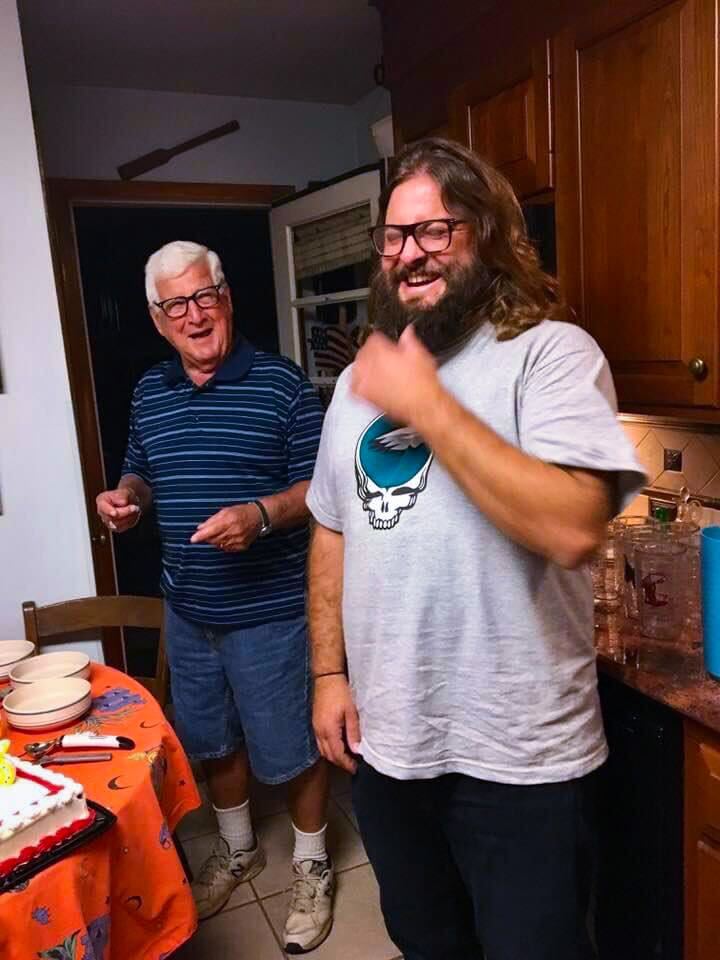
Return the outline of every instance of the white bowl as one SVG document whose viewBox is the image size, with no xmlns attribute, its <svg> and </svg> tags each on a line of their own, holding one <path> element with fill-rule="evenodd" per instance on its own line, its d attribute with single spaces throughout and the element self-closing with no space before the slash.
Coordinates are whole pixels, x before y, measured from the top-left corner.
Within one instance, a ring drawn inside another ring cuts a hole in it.
<svg viewBox="0 0 720 960">
<path fill-rule="evenodd" d="M 11 670 L 16 664 L 25 660 L 32 656 L 35 650 L 34 644 L 29 641 L 23 640 L 16 641 L 0 641 L 0 681 L 7 680 Z"/>
<path fill-rule="evenodd" d="M 4 698 L 3 707 L 10 725 L 18 729 L 30 731 L 49 729 L 65 725 L 81 717 L 89 710 L 92 700 L 90 683 L 86 679 L 72 678 L 42 680 L 16 688 Z"/>
<path fill-rule="evenodd" d="M 73 677 L 84 679 L 88 679 L 90 674 L 90 658 L 82 652 L 66 651 L 61 651 L 41 655 L 34 657 L 15 665 L 8 675 L 13 688 L 48 679 L 57 679 Z"/>
</svg>

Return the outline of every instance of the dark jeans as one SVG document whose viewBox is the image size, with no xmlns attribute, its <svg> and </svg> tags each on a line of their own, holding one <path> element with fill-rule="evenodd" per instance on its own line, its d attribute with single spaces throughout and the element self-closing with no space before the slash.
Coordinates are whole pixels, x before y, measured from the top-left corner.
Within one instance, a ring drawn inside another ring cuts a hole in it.
<svg viewBox="0 0 720 960">
<path fill-rule="evenodd" d="M 595 955 L 586 929 L 594 865 L 595 773 L 574 781 L 526 786 L 500 784 L 453 774 L 430 780 L 401 781 L 382 775 L 362 761 L 353 782 L 353 799 L 362 836 L 380 886 L 382 910 L 389 934 L 407 960 L 500 960 L 591 960 Z"/>
</svg>

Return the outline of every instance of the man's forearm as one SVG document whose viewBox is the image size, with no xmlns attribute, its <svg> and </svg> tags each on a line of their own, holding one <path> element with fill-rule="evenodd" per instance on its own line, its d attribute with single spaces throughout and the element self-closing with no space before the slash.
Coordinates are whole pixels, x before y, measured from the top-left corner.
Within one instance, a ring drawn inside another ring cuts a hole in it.
<svg viewBox="0 0 720 960">
<path fill-rule="evenodd" d="M 299 526 L 308 521 L 310 514 L 305 500 L 309 486 L 309 481 L 300 481 L 286 490 L 273 495 L 260 498 L 269 516 L 273 529 L 286 529 Z"/>
<path fill-rule="evenodd" d="M 422 412 L 414 426 L 432 448 L 435 454 L 472 501 L 500 530 L 529 549 L 565 566 L 572 567 L 586 559 L 602 537 L 611 512 L 608 484 L 602 476 L 585 471 L 575 471 L 550 464 L 529 455 L 507 442 L 465 408 L 446 390 Z"/>
<path fill-rule="evenodd" d="M 118 485 L 119 489 L 129 489 L 134 493 L 139 507 L 142 513 L 146 513 L 149 509 L 152 503 L 152 489 L 143 479 L 136 475 L 132 474 L 126 474 L 120 480 Z"/>
<path fill-rule="evenodd" d="M 309 601 L 308 605 L 312 675 L 316 676 L 344 672 L 346 665 L 342 618 L 343 561 L 344 542 L 342 534 L 316 524 L 313 529 L 308 565 L 308 585 Z"/>
</svg>

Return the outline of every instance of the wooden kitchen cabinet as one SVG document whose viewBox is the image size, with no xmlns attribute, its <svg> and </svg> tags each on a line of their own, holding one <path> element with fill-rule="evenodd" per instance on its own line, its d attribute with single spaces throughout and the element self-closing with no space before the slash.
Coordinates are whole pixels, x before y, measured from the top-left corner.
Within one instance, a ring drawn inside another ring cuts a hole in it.
<svg viewBox="0 0 720 960">
<path fill-rule="evenodd" d="M 509 0 L 447 1 L 441 9 L 433 0 L 416 0 L 413 9 L 417 30 L 408 30 L 407 6 L 398 0 L 374 0 L 382 14 L 384 51 L 399 143 L 442 129 L 486 156 L 506 173 L 522 199 L 535 196 L 554 201 L 558 276 L 575 319 L 597 339 L 610 361 L 622 410 L 713 419 L 720 418 L 720 364 L 718 282 L 720 239 L 720 115 L 718 111 L 718 0 Z"/>
<path fill-rule="evenodd" d="M 599 4 L 584 4 L 553 40 L 557 247 L 559 279 L 578 320 L 599 342 L 611 364 L 621 404 L 715 406 L 718 400 L 718 155 L 716 103 L 717 63 L 716 0 L 677 0 L 671 3 L 648 0 L 616 0 Z"/>
<path fill-rule="evenodd" d="M 553 185 L 550 83 L 550 42 L 544 42 L 535 46 L 521 62 L 512 60 L 504 65 L 507 72 L 519 74 L 489 94 L 488 83 L 492 84 L 493 78 L 485 74 L 465 83 L 452 94 L 450 112 L 455 119 L 456 137 L 491 163 L 506 176 L 521 199 L 546 191 Z"/>
<path fill-rule="evenodd" d="M 688 721 L 685 732 L 685 960 L 716 960 L 720 955 L 720 736 Z"/>
</svg>

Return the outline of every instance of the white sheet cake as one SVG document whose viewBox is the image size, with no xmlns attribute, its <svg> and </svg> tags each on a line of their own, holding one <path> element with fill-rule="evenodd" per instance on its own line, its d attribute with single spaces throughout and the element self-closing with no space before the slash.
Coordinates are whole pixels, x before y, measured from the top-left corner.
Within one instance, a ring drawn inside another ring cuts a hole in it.
<svg viewBox="0 0 720 960">
<path fill-rule="evenodd" d="M 0 876 L 39 853 L 51 848 L 59 840 L 67 838 L 90 824 L 95 814 L 88 808 L 82 785 L 60 774 L 13 757 L 7 757 L 16 767 L 16 780 L 11 786 L 0 786 Z"/>
</svg>

